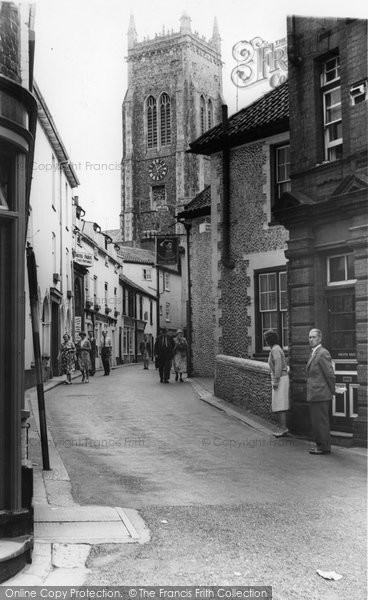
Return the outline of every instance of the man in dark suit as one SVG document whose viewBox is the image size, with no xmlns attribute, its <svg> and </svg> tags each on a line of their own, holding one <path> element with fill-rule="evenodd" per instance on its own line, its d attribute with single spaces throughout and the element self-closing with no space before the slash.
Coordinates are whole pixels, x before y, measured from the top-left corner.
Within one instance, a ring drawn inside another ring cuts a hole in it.
<svg viewBox="0 0 368 600">
<path fill-rule="evenodd" d="M 173 355 L 174 346 L 175 344 L 173 338 L 167 334 L 167 329 L 162 327 L 161 333 L 156 339 L 154 351 L 157 358 L 157 361 L 161 383 L 169 383 L 170 375 L 171 363 Z"/>
<path fill-rule="evenodd" d="M 330 354 L 322 345 L 322 332 L 318 329 L 312 329 L 309 333 L 309 342 L 312 352 L 307 364 L 307 400 L 309 403 L 312 434 L 313 441 L 315 442 L 315 448 L 309 450 L 310 454 L 319 455 L 330 454 L 331 449 L 330 434 L 329 412 L 330 402 L 335 392 L 335 376 Z"/>
</svg>

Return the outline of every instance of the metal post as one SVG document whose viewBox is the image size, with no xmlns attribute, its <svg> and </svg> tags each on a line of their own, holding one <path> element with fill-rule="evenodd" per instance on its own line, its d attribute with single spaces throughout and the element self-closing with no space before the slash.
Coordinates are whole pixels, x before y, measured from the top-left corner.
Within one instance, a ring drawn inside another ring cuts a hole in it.
<svg viewBox="0 0 368 600">
<path fill-rule="evenodd" d="M 156 340 L 160 332 L 160 270 L 158 264 L 156 264 L 157 287 L 156 298 Z"/>
<path fill-rule="evenodd" d="M 43 383 L 42 370 L 42 363 L 39 332 L 38 307 L 37 274 L 35 256 L 32 247 L 27 247 L 27 265 L 29 285 L 29 290 L 33 339 L 36 373 L 37 392 L 39 413 L 41 442 L 43 465 L 43 470 L 50 470 L 47 433 Z"/>
</svg>

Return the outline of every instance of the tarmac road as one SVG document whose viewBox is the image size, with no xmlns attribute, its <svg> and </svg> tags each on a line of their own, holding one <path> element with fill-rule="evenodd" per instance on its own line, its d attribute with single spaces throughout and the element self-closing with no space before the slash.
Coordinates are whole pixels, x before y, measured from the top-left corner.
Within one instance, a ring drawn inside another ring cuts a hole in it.
<svg viewBox="0 0 368 600">
<path fill-rule="evenodd" d="M 94 547 L 88 561 L 92 570 L 87 585 L 273 585 L 273 598 L 319 600 L 366 597 L 365 456 L 348 449 L 336 448 L 331 456 L 310 456 L 307 442 L 293 438 L 277 439 L 253 429 L 198 400 L 189 382 L 160 384 L 155 370 L 145 371 L 139 365 L 113 370 L 108 378 L 98 372 L 89 384 L 74 383 L 70 386 L 59 386 L 47 394 L 47 417 L 52 436 L 70 476 L 74 501 L 80 503 L 137 508 L 151 531 L 151 541 L 143 545 L 111 545 Z M 335 571 L 343 576 L 340 581 L 327 581 L 316 574 L 316 569 Z"/>
</svg>

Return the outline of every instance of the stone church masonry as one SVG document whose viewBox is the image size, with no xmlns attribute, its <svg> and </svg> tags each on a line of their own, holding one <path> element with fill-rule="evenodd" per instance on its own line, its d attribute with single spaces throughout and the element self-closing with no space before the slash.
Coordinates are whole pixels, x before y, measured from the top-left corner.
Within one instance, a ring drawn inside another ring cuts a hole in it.
<svg viewBox="0 0 368 600">
<path fill-rule="evenodd" d="M 212 36 L 209 41 L 191 30 L 191 20 L 188 15 L 182 14 L 179 32 L 165 31 L 151 39 L 138 40 L 133 16 L 131 15 L 128 32 L 128 86 L 122 107 L 123 137 L 121 220 L 122 237 L 126 245 L 138 246 L 156 233 L 174 232 L 168 228 L 173 223 L 176 210 L 185 205 L 210 182 L 210 167 L 208 157 L 187 154 L 190 142 L 220 121 L 221 115 L 222 75 L 221 42 L 216 19 L 213 28 Z M 162 128 L 160 131 L 160 100 L 163 93 L 169 96 L 170 140 L 162 143 Z M 149 148 L 147 126 L 147 101 L 150 96 L 155 100 L 156 138 Z M 164 198 L 159 202 L 166 205 L 166 211 L 156 210 L 155 198 Z M 156 180 L 152 172 L 155 164 L 163 168 Z"/>
</svg>

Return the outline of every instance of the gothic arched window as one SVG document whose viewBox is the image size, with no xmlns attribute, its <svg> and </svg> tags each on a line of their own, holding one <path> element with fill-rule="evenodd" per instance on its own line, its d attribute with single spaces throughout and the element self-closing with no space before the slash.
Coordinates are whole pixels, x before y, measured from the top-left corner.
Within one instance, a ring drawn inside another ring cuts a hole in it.
<svg viewBox="0 0 368 600">
<path fill-rule="evenodd" d="M 211 99 L 209 99 L 208 102 L 208 107 L 207 111 L 208 119 L 208 129 L 211 129 L 213 126 L 213 105 Z"/>
<path fill-rule="evenodd" d="M 163 93 L 160 98 L 160 120 L 161 146 L 165 146 L 170 145 L 171 141 L 171 103 L 170 98 L 167 93 Z"/>
<path fill-rule="evenodd" d="M 157 110 L 156 101 L 153 96 L 149 96 L 147 100 L 146 108 L 147 108 L 146 112 L 147 126 L 147 147 L 152 148 L 157 147 Z"/>
<path fill-rule="evenodd" d="M 200 99 L 200 134 L 202 135 L 205 131 L 205 101 L 203 96 L 201 96 Z"/>
</svg>

